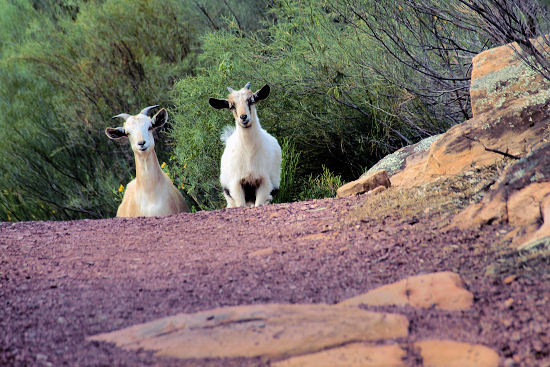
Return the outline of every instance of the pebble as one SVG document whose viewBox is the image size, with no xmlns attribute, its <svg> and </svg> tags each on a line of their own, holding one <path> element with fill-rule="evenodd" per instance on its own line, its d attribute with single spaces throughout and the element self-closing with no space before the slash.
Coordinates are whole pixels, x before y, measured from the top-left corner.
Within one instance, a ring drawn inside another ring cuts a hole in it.
<svg viewBox="0 0 550 367">
<path fill-rule="evenodd" d="M 513 282 L 517 277 L 516 275 L 510 275 L 503 279 L 504 284 L 509 284 Z"/>
<path fill-rule="evenodd" d="M 503 363 L 503 367 L 517 367 L 519 366 L 514 359 L 510 358 L 507 358 Z"/>
<path fill-rule="evenodd" d="M 513 305 L 514 301 L 514 299 L 512 298 L 507 299 L 504 303 L 505 306 L 507 307 L 511 307 Z"/>
</svg>

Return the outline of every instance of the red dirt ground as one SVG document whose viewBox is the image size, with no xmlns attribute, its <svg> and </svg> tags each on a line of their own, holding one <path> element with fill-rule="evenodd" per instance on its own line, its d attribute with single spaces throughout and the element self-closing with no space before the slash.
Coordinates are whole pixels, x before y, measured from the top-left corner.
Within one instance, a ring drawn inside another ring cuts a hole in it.
<svg viewBox="0 0 550 367">
<path fill-rule="evenodd" d="M 15 366 L 139 366 L 144 365 L 167 366 L 269 366 L 269 360 L 249 359 L 183 361 L 157 357 L 146 351 L 126 351 L 105 343 L 87 342 L 86 337 L 183 312 L 193 312 L 223 306 L 262 303 L 334 303 L 408 276 L 437 271 L 456 271 L 476 298 L 473 309 L 461 312 L 413 309 L 406 307 L 375 307 L 370 309 L 403 313 L 410 319 L 410 341 L 438 337 L 487 345 L 501 356 L 503 366 L 550 366 L 550 266 L 547 257 L 528 258 L 501 247 L 503 228 L 494 226 L 478 231 L 441 231 L 440 217 L 403 218 L 396 214 L 370 221 L 349 221 L 350 212 L 368 197 L 364 195 L 351 198 L 318 200 L 305 202 L 184 214 L 162 218 L 115 219 L 53 222 L 0 223 L 0 365 Z M 247 254 L 270 247 L 275 251 L 271 255 L 249 258 Z M 420 365 L 411 351 L 407 361 L 409 366 Z M 517 276 L 512 282 L 502 280 L 511 275 Z"/>
</svg>

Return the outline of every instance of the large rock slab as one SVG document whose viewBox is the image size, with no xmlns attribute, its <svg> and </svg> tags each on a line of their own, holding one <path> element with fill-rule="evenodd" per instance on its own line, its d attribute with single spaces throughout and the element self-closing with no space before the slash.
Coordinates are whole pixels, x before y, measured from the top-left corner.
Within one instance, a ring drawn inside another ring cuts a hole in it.
<svg viewBox="0 0 550 367">
<path fill-rule="evenodd" d="M 371 345 L 359 343 L 353 343 L 342 347 L 335 348 L 316 353 L 295 357 L 279 362 L 271 364 L 274 367 L 400 367 L 405 366 L 403 359 L 406 355 L 405 351 L 397 345 Z"/>
<path fill-rule="evenodd" d="M 372 290 L 365 294 L 348 299 L 339 304 L 347 306 L 365 305 L 378 306 L 393 305 L 426 308 L 434 307 L 439 309 L 448 310 L 462 310 L 470 308 L 473 302 L 473 295 L 463 287 L 463 283 L 459 276 L 455 273 L 449 272 L 439 272 L 430 274 L 414 276 L 405 279 L 398 282 L 386 285 Z"/>
<path fill-rule="evenodd" d="M 471 78 L 470 92 L 472 111 L 474 117 L 487 113 L 493 113 L 497 110 L 510 108 L 520 110 L 529 105 L 547 102 L 550 96 L 550 92 L 547 88 L 548 84 L 541 74 L 526 65 L 518 54 L 520 48 L 516 42 L 510 44 L 490 49 L 483 52 L 474 57 L 472 61 L 473 66 Z M 544 39 L 540 38 L 533 41 L 540 49 L 545 47 Z"/>
<path fill-rule="evenodd" d="M 385 169 L 390 177 L 408 167 L 416 166 L 416 164 L 423 161 L 427 156 L 433 142 L 440 138 L 443 134 L 439 134 L 424 139 L 419 142 L 402 148 L 393 153 L 386 156 L 378 162 L 367 171 L 361 177 L 373 174 L 374 172 Z"/>
<path fill-rule="evenodd" d="M 511 225 L 515 230 L 511 233 L 513 245 L 521 247 L 550 235 L 550 143 L 546 143 L 506 169 L 497 183 L 481 201 L 466 208 L 453 219 L 453 226 L 460 228 L 476 228 L 494 223 Z"/>
<path fill-rule="evenodd" d="M 367 175 L 361 176 L 359 179 L 348 183 L 337 189 L 337 197 L 341 197 L 355 195 L 364 193 L 372 190 L 379 187 L 383 187 L 387 188 L 391 186 L 391 183 L 388 175 L 385 170 L 380 170 Z"/>
<path fill-rule="evenodd" d="M 550 83 L 544 79 L 525 64 L 510 46 L 510 44 L 483 52 L 474 58 L 470 93 L 473 114 L 473 118 L 461 124 L 456 125 L 433 141 L 422 146 L 429 146 L 429 151 L 405 148 L 388 157 L 387 162 L 394 162 L 399 168 L 390 172 L 392 186 L 410 187 L 431 182 L 439 178 L 453 175 L 469 170 L 473 167 L 483 167 L 502 159 L 503 155 L 495 151 L 523 157 L 542 141 L 542 137 L 548 135 L 546 130 L 550 112 L 547 107 L 550 103 Z"/>
<path fill-rule="evenodd" d="M 351 342 L 407 337 L 408 333 L 408 320 L 403 315 L 371 312 L 354 307 L 344 307 L 324 305 L 302 305 L 262 304 L 255 305 L 220 308 L 192 314 L 181 314 L 134 326 L 121 330 L 94 336 L 88 340 L 111 342 L 125 349 L 136 350 L 141 348 L 154 351 L 158 355 L 182 358 L 270 357 L 275 358 L 282 358 L 319 351 L 329 347 L 339 346 Z"/>
<path fill-rule="evenodd" d="M 482 345 L 476 345 L 448 340 L 427 340 L 415 343 L 414 346 L 419 349 L 423 362 L 423 367 L 499 367 L 499 358 L 497 353 L 491 349 Z"/>
</svg>

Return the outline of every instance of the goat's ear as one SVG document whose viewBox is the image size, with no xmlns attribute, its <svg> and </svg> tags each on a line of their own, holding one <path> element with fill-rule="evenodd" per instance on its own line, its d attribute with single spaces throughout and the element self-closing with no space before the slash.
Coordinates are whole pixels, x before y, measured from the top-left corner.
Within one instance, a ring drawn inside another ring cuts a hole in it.
<svg viewBox="0 0 550 367">
<path fill-rule="evenodd" d="M 223 99 L 219 99 L 211 98 L 209 100 L 209 104 L 213 107 L 217 109 L 227 109 L 229 108 L 229 104 L 227 100 Z"/>
<path fill-rule="evenodd" d="M 254 94 L 254 98 L 255 102 L 266 99 L 268 96 L 270 92 L 270 88 L 267 84 L 259 90 Z"/>
<path fill-rule="evenodd" d="M 127 136 L 127 134 L 124 129 L 123 127 L 112 128 L 108 127 L 110 128 L 106 128 L 105 132 L 107 136 L 111 139 L 112 139 L 116 140 Z"/>
<path fill-rule="evenodd" d="M 167 115 L 167 111 L 163 108 L 155 114 L 152 118 L 152 129 L 156 129 L 164 125 L 167 121 L 168 116 Z"/>
</svg>

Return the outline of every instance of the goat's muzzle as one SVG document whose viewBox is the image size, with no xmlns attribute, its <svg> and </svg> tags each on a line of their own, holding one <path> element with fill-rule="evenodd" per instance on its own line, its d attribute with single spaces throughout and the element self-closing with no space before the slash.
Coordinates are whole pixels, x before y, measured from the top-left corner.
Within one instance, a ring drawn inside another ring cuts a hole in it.
<svg viewBox="0 0 550 367">
<path fill-rule="evenodd" d="M 239 123 L 243 128 L 247 128 L 251 127 L 251 123 L 250 119 L 245 119 L 247 120 L 243 120 L 239 121 Z"/>
</svg>

